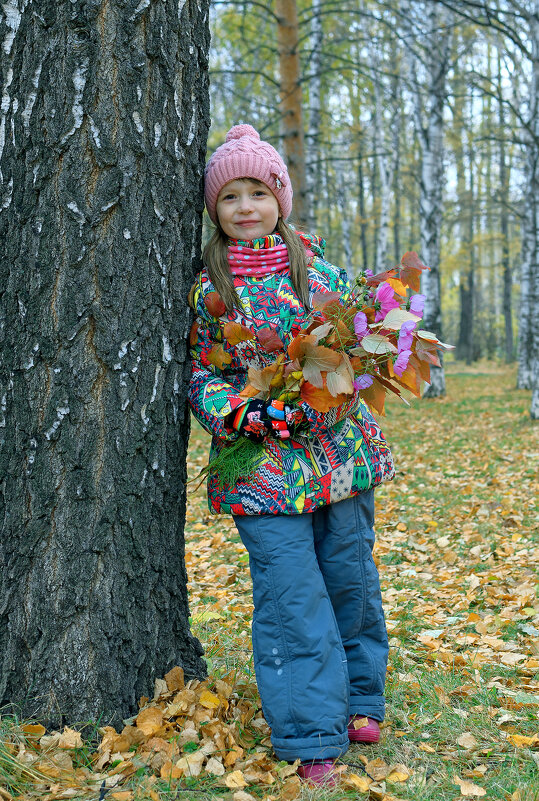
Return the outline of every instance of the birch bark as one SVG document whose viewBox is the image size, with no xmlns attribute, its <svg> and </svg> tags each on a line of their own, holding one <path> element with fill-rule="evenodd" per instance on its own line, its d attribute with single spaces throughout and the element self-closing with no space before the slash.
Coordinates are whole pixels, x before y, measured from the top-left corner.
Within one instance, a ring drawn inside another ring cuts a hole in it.
<svg viewBox="0 0 539 801">
<path fill-rule="evenodd" d="M 440 236 L 442 217 L 443 158 L 444 154 L 443 141 L 444 122 L 443 115 L 446 99 L 446 78 L 448 69 L 450 32 L 448 10 L 435 0 L 426 3 L 406 2 L 402 4 L 403 18 L 407 27 L 412 45 L 407 48 L 414 101 L 416 130 L 421 149 L 420 194 L 420 227 L 421 257 L 431 270 L 423 274 L 422 289 L 426 297 L 423 321 L 426 329 L 433 331 L 442 340 L 440 261 Z M 431 369 L 431 382 L 424 397 L 437 397 L 445 394 L 445 377 L 443 366 Z M 418 76 L 420 68 L 424 77 L 421 83 Z"/>
</svg>

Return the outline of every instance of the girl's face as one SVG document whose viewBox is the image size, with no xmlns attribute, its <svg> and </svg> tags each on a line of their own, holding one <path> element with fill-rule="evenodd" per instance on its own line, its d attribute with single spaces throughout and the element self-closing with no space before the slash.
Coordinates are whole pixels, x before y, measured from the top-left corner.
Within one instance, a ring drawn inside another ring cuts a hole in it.
<svg viewBox="0 0 539 801">
<path fill-rule="evenodd" d="M 249 240 L 264 237 L 274 232 L 279 216 L 279 207 L 277 199 L 265 184 L 255 179 L 246 178 L 229 182 L 220 191 L 216 205 L 216 212 L 221 227 L 225 234 L 233 239 Z"/>
</svg>

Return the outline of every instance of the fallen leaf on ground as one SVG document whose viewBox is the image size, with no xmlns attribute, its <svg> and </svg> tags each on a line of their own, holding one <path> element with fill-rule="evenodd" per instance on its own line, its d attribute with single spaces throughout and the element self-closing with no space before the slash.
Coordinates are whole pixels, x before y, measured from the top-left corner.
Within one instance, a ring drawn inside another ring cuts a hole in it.
<svg viewBox="0 0 539 801">
<path fill-rule="evenodd" d="M 469 732 L 465 732 L 457 738 L 457 744 L 466 749 L 470 749 L 474 748 L 478 745 L 477 741 L 473 735 Z"/>
<path fill-rule="evenodd" d="M 247 782 L 246 782 L 242 772 L 240 770 L 236 770 L 226 776 L 225 782 L 226 786 L 230 789 L 240 789 L 247 786 Z"/>
<path fill-rule="evenodd" d="M 476 797 L 482 797 L 486 795 L 486 790 L 480 786 L 476 785 L 469 781 L 462 779 L 457 776 L 454 777 L 454 782 L 460 789 L 461 794 L 465 796 Z"/>
<path fill-rule="evenodd" d="M 150 737 L 162 728 L 163 720 L 162 710 L 155 706 L 151 706 L 141 710 L 137 716 L 136 723 L 137 728 L 143 732 L 146 736 Z"/>
</svg>

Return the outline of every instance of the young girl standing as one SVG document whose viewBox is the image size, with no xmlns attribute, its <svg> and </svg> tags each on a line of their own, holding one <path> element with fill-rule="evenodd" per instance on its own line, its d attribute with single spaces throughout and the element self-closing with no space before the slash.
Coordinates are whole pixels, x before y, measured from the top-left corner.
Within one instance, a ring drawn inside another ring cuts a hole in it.
<svg viewBox="0 0 539 801">
<path fill-rule="evenodd" d="M 208 162 L 205 173 L 205 197 L 208 214 L 217 227 L 204 252 L 204 266 L 189 296 L 198 324 L 189 397 L 195 417 L 212 434 L 215 451 L 241 436 L 260 442 L 263 457 L 252 476 L 221 487 L 218 476 L 209 474 L 208 497 L 211 512 L 231 513 L 249 555 L 254 601 L 252 632 L 255 668 L 264 714 L 272 730 L 272 743 L 278 759 L 300 761 L 299 775 L 315 782 L 334 782 L 333 762 L 347 750 L 350 741 L 375 742 L 380 738 L 378 723 L 384 719 L 384 688 L 388 647 L 378 576 L 373 559 L 374 486 L 394 476 L 392 457 L 379 427 L 357 392 L 346 403 L 321 414 L 299 399 L 294 409 L 275 408 L 278 404 L 241 397 L 249 366 L 263 367 L 275 361 L 275 338 L 268 353 L 261 344 L 274 332 L 282 340 L 284 350 L 308 320 L 313 293 L 350 292 L 347 274 L 324 260 L 324 239 L 295 232 L 285 222 L 292 209 L 292 189 L 286 167 L 276 150 L 249 125 L 234 126 Z M 236 322 L 265 337 L 232 345 L 222 339 L 222 323 Z M 217 368 L 209 351 L 220 341 L 225 355 Z M 360 718 L 368 718 L 368 724 L 358 728 L 353 724 Z"/>
</svg>

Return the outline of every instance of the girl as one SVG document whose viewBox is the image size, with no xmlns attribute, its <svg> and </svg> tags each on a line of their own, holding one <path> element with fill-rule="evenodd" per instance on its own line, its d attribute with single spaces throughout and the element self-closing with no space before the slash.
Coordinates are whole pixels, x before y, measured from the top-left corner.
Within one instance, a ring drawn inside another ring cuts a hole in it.
<svg viewBox="0 0 539 801">
<path fill-rule="evenodd" d="M 222 322 L 237 322 L 257 332 L 277 333 L 285 348 L 307 322 L 313 293 L 350 292 L 347 274 L 324 260 L 324 239 L 295 232 L 284 222 L 291 212 L 292 192 L 286 166 L 276 150 L 249 125 L 234 126 L 208 162 L 205 173 L 205 202 L 216 229 L 204 252 L 204 266 L 189 296 L 199 326 L 192 350 L 193 368 L 189 397 L 195 417 L 213 436 L 214 452 L 242 435 L 262 443 L 263 458 L 251 478 L 220 487 L 218 476 L 209 474 L 208 497 L 211 512 L 231 513 L 249 555 L 255 609 L 252 626 L 255 668 L 264 714 L 272 730 L 272 743 L 278 759 L 300 762 L 299 775 L 317 783 L 335 783 L 334 762 L 354 742 L 378 742 L 380 721 L 384 718 L 384 688 L 388 647 L 377 571 L 373 559 L 373 486 L 394 476 L 392 458 L 379 427 L 357 393 L 347 403 L 321 414 L 300 400 L 294 409 L 276 409 L 276 404 L 241 397 L 249 366 L 263 367 L 275 362 L 275 340 L 267 353 L 259 340 L 231 344 L 222 341 Z M 217 341 L 223 344 L 219 361 L 210 352 Z M 359 718 L 368 718 L 368 725 L 357 726 Z"/>
</svg>

